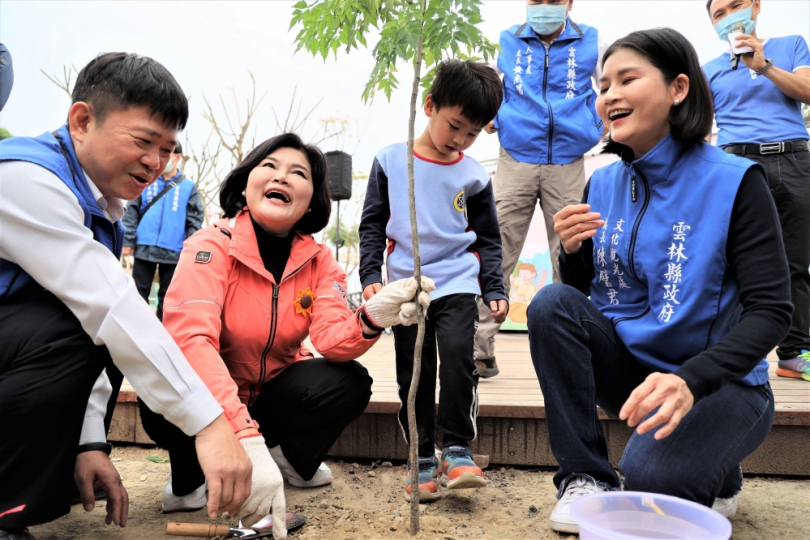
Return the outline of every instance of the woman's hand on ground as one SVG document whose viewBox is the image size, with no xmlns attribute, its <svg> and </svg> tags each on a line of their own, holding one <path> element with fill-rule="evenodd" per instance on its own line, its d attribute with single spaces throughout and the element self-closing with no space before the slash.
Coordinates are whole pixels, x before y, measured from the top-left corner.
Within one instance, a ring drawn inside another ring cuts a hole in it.
<svg viewBox="0 0 810 540">
<path fill-rule="evenodd" d="M 363 296 L 364 300 L 368 300 L 374 296 L 378 292 L 382 289 L 382 283 L 374 283 L 365 287 L 363 291 Z"/>
<path fill-rule="evenodd" d="M 678 425 L 683 417 L 689 412 L 694 404 L 694 397 L 683 379 L 674 374 L 654 373 L 648 376 L 643 383 L 633 391 L 621 409 L 619 416 L 621 420 L 627 420 L 629 427 L 634 427 L 652 411 L 658 407 L 658 411 L 652 416 L 638 426 L 637 432 L 640 436 L 664 424 L 654 435 L 656 440 L 660 440 L 670 435 Z"/>
<path fill-rule="evenodd" d="M 500 299 L 496 301 L 494 300 L 490 302 L 490 308 L 492 312 L 492 316 L 494 320 L 498 325 L 504 322 L 508 311 L 508 303 L 505 299 Z"/>
<path fill-rule="evenodd" d="M 208 482 L 209 493 L 208 502 L 208 511 L 210 519 L 215 519 L 220 512 L 237 513 L 251 492 L 252 463 L 233 431 L 229 422 L 221 415 L 196 435 L 195 444 L 200 465 Z"/>
<path fill-rule="evenodd" d="M 560 239 L 565 254 L 573 254 L 579 251 L 584 241 L 597 235 L 597 230 L 605 224 L 604 220 L 598 219 L 602 216 L 597 212 L 590 212 L 590 205 L 586 204 L 568 205 L 554 215 L 554 229 Z"/>
<path fill-rule="evenodd" d="M 265 517 L 269 513 L 273 514 L 273 538 L 287 538 L 286 519 L 286 504 L 283 486 L 283 478 L 279 469 L 269 452 L 264 438 L 260 435 L 242 437 L 239 441 L 253 464 L 252 485 L 250 495 L 235 517 L 241 519 L 244 525 L 249 527 Z"/>
<path fill-rule="evenodd" d="M 113 522 L 123 528 L 126 524 L 128 513 L 128 495 L 118 472 L 105 452 L 97 450 L 79 453 L 77 456 L 74 471 L 74 478 L 78 486 L 84 510 L 88 513 L 94 509 L 95 503 L 94 484 L 100 485 L 107 493 L 107 502 L 106 507 L 107 515 L 105 521 L 108 525 Z"/>
</svg>

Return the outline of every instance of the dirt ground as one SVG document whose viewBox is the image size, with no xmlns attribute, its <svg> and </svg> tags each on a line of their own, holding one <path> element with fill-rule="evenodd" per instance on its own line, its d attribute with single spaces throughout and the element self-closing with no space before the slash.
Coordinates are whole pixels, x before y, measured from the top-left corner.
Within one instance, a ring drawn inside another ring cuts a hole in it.
<svg viewBox="0 0 810 540">
<path fill-rule="evenodd" d="M 548 517 L 556 500 L 551 471 L 545 470 L 492 467 L 484 472 L 490 485 L 480 490 L 443 491 L 442 499 L 423 507 L 419 539 L 459 540 L 463 538 L 480 539 L 572 539 L 577 537 L 557 534 L 549 530 Z M 289 537 L 298 539 L 412 539 L 407 527 L 408 511 L 403 495 L 405 469 L 402 463 L 327 461 L 333 471 L 334 483 L 324 488 L 308 489 L 286 488 L 288 510 L 308 516 L 308 523 Z M 128 490 L 130 499 L 129 519 L 125 529 L 104 525 L 104 502 L 100 501 L 93 513 L 85 513 L 80 504 L 73 506 L 70 514 L 54 522 L 31 528 L 39 540 L 149 540 L 165 538 L 166 524 L 171 521 L 208 523 L 205 512 L 162 514 L 160 510 L 161 492 L 170 471 L 170 464 L 147 461 L 148 456 L 168 456 L 164 450 L 133 447 L 121 447 L 114 450 L 112 456 Z M 746 478 L 739 513 L 732 519 L 734 539 L 810 539 L 810 480 L 753 477 Z M 221 518 L 218 523 L 229 523 Z"/>
</svg>

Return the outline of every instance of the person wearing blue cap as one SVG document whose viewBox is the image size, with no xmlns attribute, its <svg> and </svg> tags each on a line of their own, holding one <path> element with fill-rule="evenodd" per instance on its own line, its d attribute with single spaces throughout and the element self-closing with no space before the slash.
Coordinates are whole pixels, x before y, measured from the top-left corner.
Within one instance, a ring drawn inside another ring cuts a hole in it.
<svg viewBox="0 0 810 540">
<path fill-rule="evenodd" d="M 720 39 L 727 42 L 731 33 L 735 48 L 704 65 L 703 69 L 710 84 L 719 131 L 717 145 L 729 153 L 739 155 L 764 166 L 772 197 L 778 210 L 790 275 L 791 300 L 794 308 L 790 330 L 777 349 L 778 360 L 777 376 L 810 380 L 810 236 L 810 147 L 807 127 L 801 114 L 801 103 L 810 103 L 810 51 L 804 38 L 797 35 L 760 39 L 756 31 L 757 20 L 762 8 L 760 0 L 708 0 L 707 9 Z"/>
<path fill-rule="evenodd" d="M 559 282 L 559 238 L 553 228 L 553 216 L 564 207 L 579 202 L 585 185 L 584 154 L 598 143 L 604 127 L 595 110 L 595 83 L 600 77 L 599 60 L 607 47 L 596 28 L 573 22 L 569 16 L 575 0 L 527 0 L 526 21 L 501 32 L 497 69 L 503 73 L 504 98 L 497 116 L 486 130 L 491 133 L 497 131 L 501 147 L 497 171 L 493 184 L 503 246 L 503 270 L 505 292 L 509 294 L 511 276 L 518 261 L 536 205 L 540 204 L 544 216 L 555 282 Z M 475 356 L 477 373 L 484 378 L 496 376 L 499 370 L 495 359 L 494 338 L 501 326 L 493 320 L 490 308 L 479 301 L 479 326 L 476 336 Z"/>
</svg>

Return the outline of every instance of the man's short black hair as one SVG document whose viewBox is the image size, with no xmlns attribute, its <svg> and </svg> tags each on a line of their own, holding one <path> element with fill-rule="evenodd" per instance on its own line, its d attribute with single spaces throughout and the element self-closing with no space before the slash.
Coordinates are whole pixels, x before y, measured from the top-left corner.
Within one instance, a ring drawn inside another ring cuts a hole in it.
<svg viewBox="0 0 810 540">
<path fill-rule="evenodd" d="M 181 131 L 186 125 L 188 117 L 188 101 L 182 89 L 168 70 L 155 60 L 132 53 L 102 53 L 80 70 L 72 95 L 72 103 L 83 102 L 90 104 L 96 117 L 102 123 L 109 111 L 125 109 L 134 106 L 143 106 L 148 108 L 152 114 L 161 118 L 165 124 Z"/>
<path fill-rule="evenodd" d="M 503 93 L 503 87 L 500 79 L 494 69 L 485 63 L 453 59 L 443 62 L 438 68 L 429 93 L 437 111 L 443 107 L 460 107 L 462 115 L 473 124 L 482 127 L 486 125 L 494 119 L 501 104 Z"/>
<path fill-rule="evenodd" d="M 711 18 L 711 7 L 713 0 L 707 0 L 706 8 L 709 15 Z"/>
<path fill-rule="evenodd" d="M 224 217 L 229 218 L 236 216 L 246 204 L 246 200 L 242 193 L 246 188 L 249 174 L 255 168 L 270 154 L 281 148 L 292 148 L 305 154 L 309 163 L 313 187 L 313 193 L 308 212 L 295 224 L 294 229 L 305 234 L 311 234 L 321 231 L 328 224 L 331 212 L 331 198 L 327 179 L 328 171 L 325 157 L 317 146 L 305 144 L 295 133 L 285 133 L 267 140 L 252 150 L 237 167 L 230 172 L 223 182 L 220 193 L 220 203 Z"/>
<path fill-rule="evenodd" d="M 173 153 L 182 155 L 183 153 L 182 147 L 180 142 L 176 142 L 175 145 L 174 151 Z"/>
<path fill-rule="evenodd" d="M 681 74 L 686 74 L 690 83 L 689 93 L 680 105 L 671 107 L 669 117 L 670 132 L 674 140 L 690 145 L 697 143 L 705 139 L 711 132 L 714 115 L 712 95 L 694 47 L 681 33 L 669 28 L 658 28 L 631 33 L 610 45 L 603 55 L 602 68 L 610 56 L 621 49 L 631 49 L 644 57 L 660 71 L 665 82 L 669 84 Z M 627 146 L 610 141 L 603 152 L 621 155 Z"/>
</svg>

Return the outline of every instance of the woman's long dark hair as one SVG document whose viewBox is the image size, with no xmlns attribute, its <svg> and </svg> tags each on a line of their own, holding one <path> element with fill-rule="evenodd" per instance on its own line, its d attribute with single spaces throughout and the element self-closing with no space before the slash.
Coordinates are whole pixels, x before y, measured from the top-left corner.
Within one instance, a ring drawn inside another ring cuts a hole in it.
<svg viewBox="0 0 810 540">
<path fill-rule="evenodd" d="M 270 154 L 281 148 L 292 148 L 305 154 L 309 162 L 313 186 L 313 192 L 310 204 L 311 212 L 306 213 L 295 225 L 294 229 L 304 234 L 313 234 L 323 229 L 328 224 L 331 212 L 331 198 L 327 179 L 328 171 L 324 155 L 316 146 L 303 143 L 299 136 L 293 133 L 284 133 L 262 143 L 251 151 L 238 166 L 230 172 L 223 183 L 220 193 L 220 203 L 224 216 L 228 218 L 236 216 L 247 203 L 242 193 L 246 188 L 249 173 Z"/>
<path fill-rule="evenodd" d="M 672 138 L 688 146 L 704 140 L 711 132 L 714 114 L 712 97 L 709 85 L 701 68 L 698 57 L 693 46 L 681 33 L 669 28 L 657 28 L 648 30 L 634 32 L 614 42 L 605 52 L 602 61 L 602 68 L 609 56 L 621 49 L 630 49 L 645 57 L 654 66 L 660 70 L 665 81 L 669 84 L 680 74 L 685 74 L 689 79 L 690 85 L 689 93 L 681 105 L 671 108 L 669 118 L 670 131 Z M 630 150 L 626 145 L 611 141 L 609 134 L 603 152 L 621 155 Z"/>
</svg>

